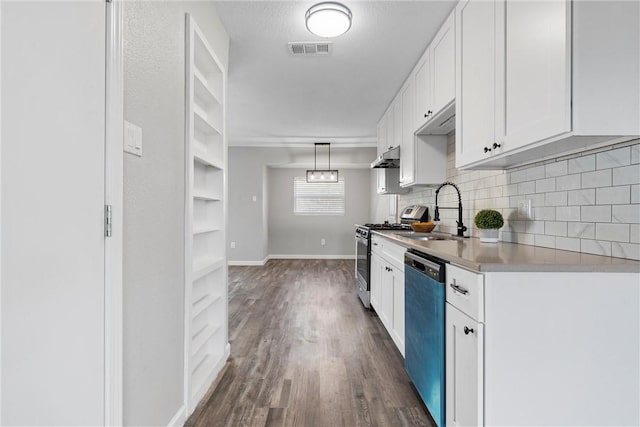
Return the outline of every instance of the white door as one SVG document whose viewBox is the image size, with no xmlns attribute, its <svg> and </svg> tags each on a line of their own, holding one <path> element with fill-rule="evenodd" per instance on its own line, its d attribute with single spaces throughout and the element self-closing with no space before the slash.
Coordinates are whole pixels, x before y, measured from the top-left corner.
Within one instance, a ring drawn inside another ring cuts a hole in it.
<svg viewBox="0 0 640 427">
<path fill-rule="evenodd" d="M 430 60 L 431 50 L 428 48 L 416 67 L 415 76 L 415 111 L 414 113 L 416 130 L 426 123 L 433 112 L 432 103 L 431 67 Z"/>
<path fill-rule="evenodd" d="M 479 160 L 489 155 L 495 140 L 495 131 L 496 87 L 495 83 L 496 73 L 496 1 L 466 0 L 458 4 L 456 11 L 456 56 L 456 163 L 457 167 Z"/>
<path fill-rule="evenodd" d="M 413 82 L 410 78 L 401 92 L 402 106 L 402 134 L 400 154 L 400 185 L 407 185 L 412 184 L 415 180 L 415 155 L 414 132 L 414 116 L 413 112 L 414 106 L 414 89 Z"/>
<path fill-rule="evenodd" d="M 382 322 L 389 333 L 391 333 L 393 326 L 393 276 L 391 272 L 391 268 L 383 258 L 381 261 L 381 275 L 380 298 L 380 308 L 378 314 Z"/>
<path fill-rule="evenodd" d="M 393 266 L 393 307 L 393 337 L 401 354 L 405 356 L 405 296 L 404 275 L 404 271 Z"/>
<path fill-rule="evenodd" d="M 483 389 L 484 385 L 483 374 L 483 326 L 454 307 L 447 303 L 446 308 L 446 403 L 446 426 L 480 426 L 484 424 L 483 407 Z"/>
<path fill-rule="evenodd" d="M 505 3 L 506 35 L 505 70 L 505 124 L 504 149 L 508 150 L 542 140 L 571 130 L 571 68 L 570 1 L 510 1 Z"/>
<path fill-rule="evenodd" d="M 432 107 L 434 114 L 438 113 L 444 107 L 454 101 L 455 97 L 455 13 L 454 11 L 445 22 L 434 39 L 430 47 L 431 53 L 432 66 L 433 98 Z"/>
<path fill-rule="evenodd" d="M 93 0 L 80 2 L 1 2 L 2 106 L 2 176 L 1 201 L 2 259 L 1 409 L 3 425 L 100 425 L 104 423 L 105 382 L 104 211 L 105 141 L 105 2 Z"/>
<path fill-rule="evenodd" d="M 379 256 L 372 254 L 371 258 L 370 273 L 370 302 L 372 307 L 377 311 L 379 316 L 381 307 L 380 305 L 381 277 L 382 266 Z M 377 245 L 377 243 L 372 243 L 373 245 Z"/>
</svg>

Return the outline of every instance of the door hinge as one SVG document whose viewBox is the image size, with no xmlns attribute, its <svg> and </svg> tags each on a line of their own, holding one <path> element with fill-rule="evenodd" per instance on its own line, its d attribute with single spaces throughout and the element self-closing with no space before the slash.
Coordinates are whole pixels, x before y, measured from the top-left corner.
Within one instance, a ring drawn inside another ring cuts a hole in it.
<svg viewBox="0 0 640 427">
<path fill-rule="evenodd" d="M 105 231 L 105 237 L 111 237 L 112 235 L 112 205 L 105 205 L 105 211 L 104 209 L 105 218 L 104 223 Z"/>
</svg>

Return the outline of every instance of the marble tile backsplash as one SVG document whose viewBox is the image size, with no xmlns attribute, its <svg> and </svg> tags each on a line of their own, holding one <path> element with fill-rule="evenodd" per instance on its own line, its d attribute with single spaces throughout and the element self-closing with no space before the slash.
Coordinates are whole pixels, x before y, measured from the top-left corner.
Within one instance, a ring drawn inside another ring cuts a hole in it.
<svg viewBox="0 0 640 427">
<path fill-rule="evenodd" d="M 478 236 L 478 231 L 473 224 L 473 218 L 480 209 L 494 209 L 502 212 L 506 223 L 499 234 L 502 241 L 560 249 L 579 252 L 640 260 L 640 139 L 505 171 L 461 171 L 455 168 L 455 135 L 451 134 L 448 139 L 447 180 L 458 184 L 462 194 L 464 223 L 472 236 Z M 431 215 L 435 204 L 435 187 L 418 187 L 399 197 L 399 207 L 411 204 L 424 204 L 429 206 Z M 457 214 L 456 210 L 441 210 L 440 231 L 455 233 Z M 452 187 L 443 187 L 438 200 L 440 206 L 457 206 L 457 195 Z M 518 207 L 530 201 L 532 217 Z"/>
</svg>

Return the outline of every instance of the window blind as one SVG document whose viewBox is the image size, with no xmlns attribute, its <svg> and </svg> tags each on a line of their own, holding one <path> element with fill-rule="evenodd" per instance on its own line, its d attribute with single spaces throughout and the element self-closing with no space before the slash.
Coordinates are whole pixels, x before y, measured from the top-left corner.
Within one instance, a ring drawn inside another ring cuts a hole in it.
<svg viewBox="0 0 640 427">
<path fill-rule="evenodd" d="M 299 215 L 344 215 L 345 211 L 345 185 L 344 178 L 339 178 L 338 183 L 328 183 L 318 182 L 308 183 L 305 177 L 294 177 L 294 214 Z"/>
</svg>

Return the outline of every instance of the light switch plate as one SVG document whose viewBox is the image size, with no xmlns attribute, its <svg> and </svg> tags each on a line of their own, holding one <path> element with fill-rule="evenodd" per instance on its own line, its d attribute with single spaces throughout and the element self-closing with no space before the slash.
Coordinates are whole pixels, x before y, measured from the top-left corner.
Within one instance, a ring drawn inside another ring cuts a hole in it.
<svg viewBox="0 0 640 427">
<path fill-rule="evenodd" d="M 125 120 L 124 125 L 124 151 L 131 154 L 141 157 L 142 155 L 142 128 L 131 123 Z"/>
</svg>

